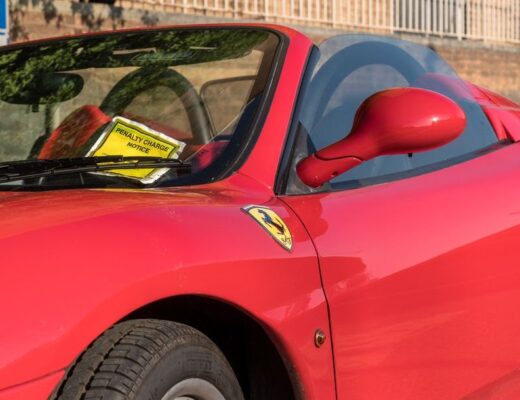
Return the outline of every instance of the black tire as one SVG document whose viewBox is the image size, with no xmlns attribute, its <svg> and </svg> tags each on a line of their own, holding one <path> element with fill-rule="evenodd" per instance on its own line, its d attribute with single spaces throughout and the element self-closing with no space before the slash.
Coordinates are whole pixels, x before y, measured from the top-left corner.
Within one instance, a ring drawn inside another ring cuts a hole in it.
<svg viewBox="0 0 520 400">
<path fill-rule="evenodd" d="M 64 381 L 52 398 L 59 400 L 160 400 L 171 398 L 164 396 L 169 392 L 172 400 L 177 398 L 200 400 L 244 400 L 240 386 L 231 367 L 224 356 L 212 341 L 200 332 L 186 325 L 162 320 L 132 320 L 115 325 L 94 342 L 83 354 L 70 369 Z M 217 396 L 215 390 L 219 392 L 221 397 Z"/>
</svg>

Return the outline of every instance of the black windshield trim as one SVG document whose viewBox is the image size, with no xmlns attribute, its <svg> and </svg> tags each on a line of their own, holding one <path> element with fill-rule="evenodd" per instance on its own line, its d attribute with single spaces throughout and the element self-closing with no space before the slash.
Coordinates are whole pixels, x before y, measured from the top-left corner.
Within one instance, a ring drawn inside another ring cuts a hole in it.
<svg viewBox="0 0 520 400">
<path fill-rule="evenodd" d="M 0 163 L 0 183 L 6 182 L 61 175 L 78 174 L 90 172 L 108 171 L 114 169 L 136 169 L 159 168 L 181 170 L 191 170 L 191 164 L 177 159 L 169 158 L 139 156 L 129 157 L 115 155 L 113 156 L 100 156 L 76 158 L 24 160 L 10 163 L 8 162 Z"/>
</svg>

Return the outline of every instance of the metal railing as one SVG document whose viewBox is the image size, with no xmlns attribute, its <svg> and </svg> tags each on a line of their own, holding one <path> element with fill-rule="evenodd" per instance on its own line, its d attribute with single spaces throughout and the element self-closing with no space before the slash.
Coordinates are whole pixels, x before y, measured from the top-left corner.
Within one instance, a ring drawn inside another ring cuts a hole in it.
<svg viewBox="0 0 520 400">
<path fill-rule="evenodd" d="M 395 0 L 395 11 L 394 30 L 416 33 L 421 33 L 433 35 L 484 40 L 502 42 L 520 43 L 520 1 L 515 0 Z"/>
<path fill-rule="evenodd" d="M 387 33 L 404 32 L 462 39 L 470 39 L 509 43 L 520 43 L 520 0 L 121 0 L 125 3 L 131 3 L 135 7 L 140 4 L 187 14 L 199 14 L 229 18 L 240 18 L 253 19 L 271 22 L 295 24 L 353 30 L 381 31 Z"/>
</svg>

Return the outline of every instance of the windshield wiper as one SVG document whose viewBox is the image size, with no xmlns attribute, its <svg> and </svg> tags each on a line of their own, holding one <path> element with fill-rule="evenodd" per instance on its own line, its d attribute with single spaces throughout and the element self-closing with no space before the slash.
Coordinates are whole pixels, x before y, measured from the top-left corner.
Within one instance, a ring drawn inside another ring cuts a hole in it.
<svg viewBox="0 0 520 400">
<path fill-rule="evenodd" d="M 0 183 L 19 180 L 74 173 L 94 172 L 99 171 L 115 169 L 169 168 L 174 168 L 177 170 L 191 171 L 191 164 L 177 159 L 171 159 L 158 157 L 140 156 L 132 156 L 112 155 L 110 156 L 103 156 L 49 159 L 44 159 L 24 160 L 8 162 L 0 162 Z"/>
</svg>

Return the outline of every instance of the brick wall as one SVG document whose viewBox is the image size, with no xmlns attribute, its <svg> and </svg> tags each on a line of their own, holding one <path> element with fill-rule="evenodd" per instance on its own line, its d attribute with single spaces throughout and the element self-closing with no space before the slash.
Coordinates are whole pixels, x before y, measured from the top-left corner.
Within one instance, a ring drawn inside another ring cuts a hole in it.
<svg viewBox="0 0 520 400">
<path fill-rule="evenodd" d="M 502 94 L 520 103 L 520 46 L 504 46 L 490 45 L 472 41 L 459 41 L 452 39 L 426 38 L 417 35 L 412 36 L 404 36 L 405 39 L 416 41 L 426 45 L 433 45 L 440 55 L 446 59 L 463 78 Z M 28 8 L 21 19 L 22 23 L 29 35 L 30 40 L 45 37 L 80 33 L 87 30 L 85 26 L 81 24 L 79 14 L 73 15 L 70 1 L 54 0 L 58 13 L 63 16 L 59 29 L 56 25 L 57 18 L 47 24 L 44 19 L 40 8 Z M 123 15 L 126 27 L 143 25 L 142 16 L 146 11 L 157 18 L 158 24 L 176 24 L 232 20 L 230 18 L 207 16 L 199 16 L 168 12 L 151 8 L 147 10 L 133 8 L 132 0 L 125 0 Z M 120 26 L 119 22 L 111 20 L 109 7 L 95 4 L 92 9 L 94 18 L 100 17 L 103 21 L 101 29 L 111 29 L 114 23 Z M 332 35 L 345 32 L 331 29 L 301 26 L 298 27 L 318 42 Z"/>
<path fill-rule="evenodd" d="M 488 48 L 471 45 L 449 45 L 437 46 L 438 52 L 454 67 L 461 77 L 477 84 L 495 91 L 520 103 L 520 48 Z"/>
</svg>

